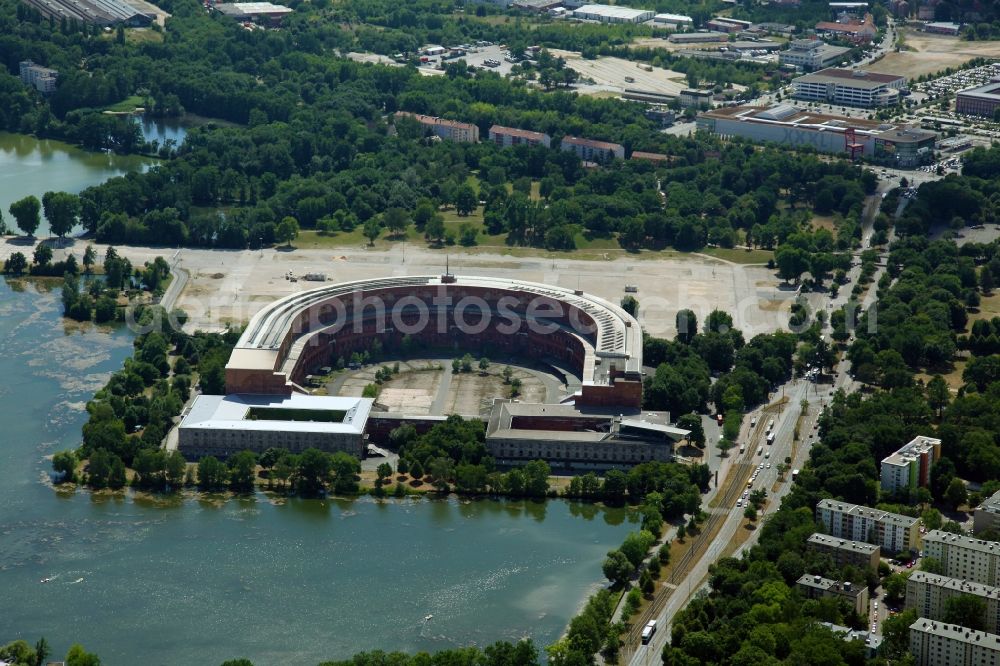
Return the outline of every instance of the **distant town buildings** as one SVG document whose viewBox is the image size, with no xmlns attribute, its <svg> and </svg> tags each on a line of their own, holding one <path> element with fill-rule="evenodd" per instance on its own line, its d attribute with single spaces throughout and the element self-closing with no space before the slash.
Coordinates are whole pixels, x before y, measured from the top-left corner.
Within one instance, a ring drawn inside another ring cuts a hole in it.
<svg viewBox="0 0 1000 666">
<path fill-rule="evenodd" d="M 280 25 L 284 17 L 293 12 L 291 8 L 269 2 L 235 2 L 233 3 L 220 3 L 215 5 L 215 10 L 224 15 L 239 21 L 251 21 L 272 26 Z"/>
<path fill-rule="evenodd" d="M 933 152 L 936 136 L 933 132 L 909 126 L 899 126 L 872 120 L 809 112 L 788 104 L 779 104 L 769 107 L 753 107 L 747 106 L 725 107 L 701 113 L 697 119 L 697 128 L 725 137 L 741 137 L 760 142 L 770 142 L 791 147 L 807 146 L 821 152 L 863 157 L 881 163 L 902 167 L 910 167 L 929 162 Z"/>
<path fill-rule="evenodd" d="M 837 568 L 849 565 L 862 569 L 877 570 L 880 559 L 881 550 L 878 545 L 836 537 L 820 533 L 813 533 L 807 541 L 807 550 L 829 555 Z"/>
<path fill-rule="evenodd" d="M 506 147 L 521 145 L 527 145 L 531 146 L 542 145 L 549 148 L 551 144 L 551 138 L 548 134 L 496 125 L 493 125 L 489 131 L 489 140 L 499 146 Z"/>
<path fill-rule="evenodd" d="M 152 13 L 146 13 L 121 0 L 23 0 L 27 5 L 36 9 L 46 18 L 73 20 L 89 25 L 110 26 L 119 24 L 136 27 L 150 25 L 156 16 Z"/>
<path fill-rule="evenodd" d="M 615 158 L 624 159 L 624 147 L 619 144 L 576 137 L 566 136 L 561 139 L 560 150 L 573 152 L 579 156 L 582 161 L 605 162 Z"/>
<path fill-rule="evenodd" d="M 641 23 L 653 19 L 655 12 L 647 10 L 635 9 L 618 5 L 586 4 L 573 11 L 574 18 L 597 21 L 604 23 Z"/>
<path fill-rule="evenodd" d="M 1000 77 L 995 77 L 988 84 L 960 91 L 956 95 L 956 113 L 989 118 L 993 118 L 1000 105 Z"/>
<path fill-rule="evenodd" d="M 913 440 L 882 460 L 880 469 L 881 487 L 883 492 L 891 494 L 904 489 L 914 490 L 919 487 L 929 487 L 931 467 L 941 458 L 941 439 L 922 436 L 917 436 Z"/>
<path fill-rule="evenodd" d="M 867 615 L 869 600 L 867 585 L 855 585 L 850 581 L 840 582 L 822 577 L 818 575 L 805 574 L 797 580 L 796 587 L 806 598 L 814 599 L 831 597 L 846 599 L 857 614 L 863 616 Z"/>
<path fill-rule="evenodd" d="M 27 60 L 19 62 L 19 70 L 20 78 L 22 82 L 33 87 L 39 92 L 45 94 L 51 93 L 56 90 L 58 75 L 59 71 L 37 65 L 32 60 Z"/>
<path fill-rule="evenodd" d="M 1000 633 L 1000 588 L 982 584 L 916 570 L 907 578 L 905 602 L 905 609 L 915 608 L 918 616 L 940 621 L 944 617 L 947 600 L 963 595 L 969 595 L 981 599 L 985 606 L 985 615 L 981 619 L 986 630 L 991 633 Z"/>
<path fill-rule="evenodd" d="M 863 20 L 851 19 L 835 22 L 820 22 L 815 25 L 816 32 L 826 34 L 857 43 L 871 42 L 877 35 L 877 30 L 871 13 L 866 13 Z"/>
<path fill-rule="evenodd" d="M 919 519 L 831 499 L 823 499 L 816 506 L 816 517 L 828 535 L 875 544 L 888 553 L 895 553 L 905 550 L 918 548 L 920 538 L 919 531 Z"/>
<path fill-rule="evenodd" d="M 839 62 L 850 49 L 846 47 L 839 47 L 827 44 L 820 39 L 800 39 L 791 41 L 789 50 L 779 52 L 779 63 L 783 65 L 793 65 L 807 71 L 817 70 Z"/>
<path fill-rule="evenodd" d="M 923 536 L 924 557 L 933 558 L 941 562 L 943 569 L 943 575 L 950 577 L 996 587 L 1000 587 L 1000 543 L 988 541 L 937 530 L 932 530 Z"/>
<path fill-rule="evenodd" d="M 981 505 L 975 509 L 974 514 L 973 532 L 977 535 L 986 530 L 996 530 L 1000 529 L 1000 490 L 990 497 L 983 501 Z"/>
<path fill-rule="evenodd" d="M 913 656 L 915 666 L 941 666 L 945 664 L 966 665 L 990 665 L 1000 663 L 1000 636 L 955 625 L 950 625 L 927 618 L 918 618 L 910 627 L 910 652 Z"/>
<path fill-rule="evenodd" d="M 793 96 L 797 99 L 864 108 L 881 107 L 894 104 L 898 101 L 900 92 L 905 86 L 906 80 L 904 76 L 838 68 L 829 68 L 795 78 L 792 82 Z"/>
<path fill-rule="evenodd" d="M 399 111 L 395 113 L 396 118 L 403 117 L 412 118 L 443 140 L 462 142 L 479 142 L 479 129 L 475 124 L 465 123 L 427 115 Z"/>
</svg>

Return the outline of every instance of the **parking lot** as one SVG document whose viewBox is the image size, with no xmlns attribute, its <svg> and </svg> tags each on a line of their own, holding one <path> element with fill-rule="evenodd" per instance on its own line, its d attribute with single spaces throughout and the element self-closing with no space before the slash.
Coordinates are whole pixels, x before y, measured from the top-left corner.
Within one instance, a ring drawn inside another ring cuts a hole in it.
<svg viewBox="0 0 1000 666">
<path fill-rule="evenodd" d="M 443 69 L 446 63 L 463 60 L 470 66 L 495 71 L 503 76 L 509 75 L 514 62 L 505 59 L 506 47 L 498 44 L 482 45 L 468 44 L 465 49 L 466 54 L 458 57 L 450 58 L 443 56 L 427 56 L 428 61 L 421 64 L 421 70 L 434 70 Z M 496 66 L 487 66 L 486 61 L 497 62 Z"/>
</svg>

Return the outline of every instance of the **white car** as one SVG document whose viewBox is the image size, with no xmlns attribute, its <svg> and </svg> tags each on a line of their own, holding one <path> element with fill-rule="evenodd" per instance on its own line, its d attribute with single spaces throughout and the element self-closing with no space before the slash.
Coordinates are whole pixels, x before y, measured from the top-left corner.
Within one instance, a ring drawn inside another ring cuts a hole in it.
<svg viewBox="0 0 1000 666">
<path fill-rule="evenodd" d="M 736 506 L 737 508 L 742 507 L 743 500 L 742 499 L 738 499 L 736 503 Z"/>
<path fill-rule="evenodd" d="M 771 464 L 769 461 L 766 465 L 766 468 L 769 469 L 771 468 Z"/>
</svg>

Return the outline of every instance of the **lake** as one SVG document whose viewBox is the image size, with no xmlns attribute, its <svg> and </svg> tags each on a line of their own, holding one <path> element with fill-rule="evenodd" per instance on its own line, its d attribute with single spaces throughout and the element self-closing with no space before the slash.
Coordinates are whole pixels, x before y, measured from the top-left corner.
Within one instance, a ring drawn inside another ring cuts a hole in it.
<svg viewBox="0 0 1000 666">
<path fill-rule="evenodd" d="M 120 155 L 87 151 L 63 142 L 24 135 L 0 132 L 0 210 L 7 225 L 17 233 L 15 222 L 9 212 L 10 203 L 33 194 L 40 199 L 46 191 L 63 191 L 78 193 L 88 187 L 99 184 L 112 177 L 122 175 L 130 171 L 143 170 L 156 163 L 155 159 L 133 155 Z M 49 235 L 47 223 L 44 216 L 36 236 L 43 238 Z"/>
<path fill-rule="evenodd" d="M 50 453 L 78 445 L 85 403 L 132 350 L 129 331 L 68 324 L 61 319 L 59 291 L 32 284 L 0 281 L 0 415 L 0 585 L 5 606 L 0 615 L 0 641 L 46 637 L 60 658 L 74 641 L 101 655 L 104 666 L 217 665 L 229 658 L 248 657 L 257 665 L 308 666 L 368 649 L 429 650 L 531 637 L 539 648 L 557 639 L 588 594 L 602 581 L 600 561 L 631 530 L 625 511 L 559 501 L 545 503 L 416 499 L 394 500 L 286 500 L 263 495 L 226 501 L 196 496 L 153 498 L 93 495 L 85 491 L 58 493 L 47 485 Z"/>
</svg>

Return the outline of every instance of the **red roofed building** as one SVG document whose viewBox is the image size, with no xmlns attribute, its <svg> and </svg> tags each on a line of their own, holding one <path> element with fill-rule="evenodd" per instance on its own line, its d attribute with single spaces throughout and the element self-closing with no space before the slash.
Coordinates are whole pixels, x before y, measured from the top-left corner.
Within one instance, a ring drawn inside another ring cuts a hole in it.
<svg viewBox="0 0 1000 666">
<path fill-rule="evenodd" d="M 531 146 L 542 145 L 549 148 L 551 144 L 551 137 L 544 133 L 537 132 L 515 128 L 493 125 L 489 131 L 489 140 L 502 147 L 506 147 L 520 145 L 527 145 Z"/>
<path fill-rule="evenodd" d="M 619 144 L 593 140 L 569 136 L 565 136 L 561 141 L 560 150 L 575 152 L 583 161 L 608 161 L 614 158 L 624 159 L 624 147 Z"/>
<path fill-rule="evenodd" d="M 815 28 L 818 33 L 828 33 L 835 36 L 844 38 L 856 43 L 869 42 L 875 38 L 878 32 L 871 14 L 867 13 L 862 21 L 854 19 L 844 22 L 820 22 L 816 24 Z"/>
<path fill-rule="evenodd" d="M 669 157 L 664 154 L 639 151 L 634 151 L 629 159 L 636 160 L 645 160 L 656 163 L 669 161 Z"/>
<path fill-rule="evenodd" d="M 428 128 L 437 136 L 444 140 L 463 142 L 479 142 L 479 128 L 474 124 L 466 123 L 420 114 L 402 111 L 397 111 L 395 117 L 409 117 Z"/>
</svg>

